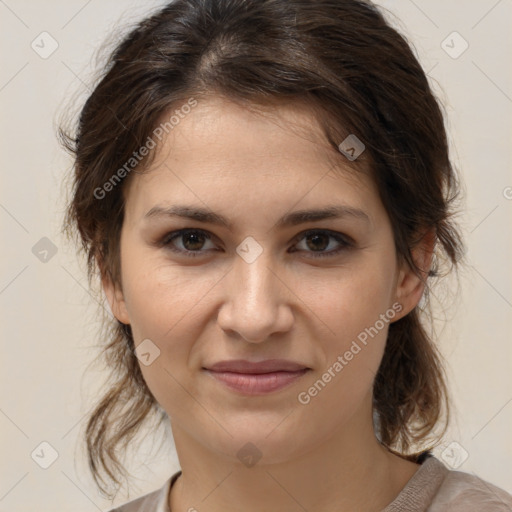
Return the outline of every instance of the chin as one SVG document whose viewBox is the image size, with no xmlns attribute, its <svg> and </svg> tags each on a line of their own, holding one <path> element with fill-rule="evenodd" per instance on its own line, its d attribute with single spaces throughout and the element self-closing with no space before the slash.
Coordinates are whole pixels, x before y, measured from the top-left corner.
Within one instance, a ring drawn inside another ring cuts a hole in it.
<svg viewBox="0 0 512 512">
<path fill-rule="evenodd" d="M 223 435 L 219 438 L 213 438 L 204 439 L 209 450 L 217 452 L 223 456 L 232 459 L 233 463 L 242 464 L 249 468 L 255 465 L 269 465 L 285 463 L 306 453 L 314 447 L 314 440 L 310 447 L 306 440 L 296 436 L 296 433 L 288 430 L 281 423 L 281 427 L 269 427 L 268 423 L 261 422 L 256 422 L 245 428 L 226 428 L 234 436 Z M 282 421 L 283 415 L 279 420 Z"/>
</svg>

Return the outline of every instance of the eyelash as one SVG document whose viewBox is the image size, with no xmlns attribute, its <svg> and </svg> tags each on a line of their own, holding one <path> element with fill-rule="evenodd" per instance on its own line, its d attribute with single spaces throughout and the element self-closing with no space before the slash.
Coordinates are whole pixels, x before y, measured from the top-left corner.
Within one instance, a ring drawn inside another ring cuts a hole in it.
<svg viewBox="0 0 512 512">
<path fill-rule="evenodd" d="M 313 258 L 335 257 L 341 252 L 354 246 L 353 240 L 349 237 L 340 233 L 324 230 L 316 229 L 306 231 L 298 235 L 294 240 L 298 242 L 310 235 L 319 234 L 325 235 L 336 240 L 341 246 L 340 248 L 326 252 L 305 251 L 311 253 Z M 212 238 L 208 232 L 200 229 L 188 228 L 166 234 L 158 245 L 167 247 L 170 250 L 188 257 L 197 257 L 202 255 L 206 251 L 192 251 L 177 249 L 170 244 L 175 240 L 188 234 L 199 233 L 205 236 L 206 239 L 211 240 Z"/>
</svg>

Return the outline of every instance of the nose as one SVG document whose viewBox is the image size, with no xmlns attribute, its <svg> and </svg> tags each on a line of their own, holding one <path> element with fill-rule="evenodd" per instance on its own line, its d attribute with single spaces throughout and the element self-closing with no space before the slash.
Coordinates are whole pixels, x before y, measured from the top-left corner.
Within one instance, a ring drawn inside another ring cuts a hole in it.
<svg viewBox="0 0 512 512">
<path fill-rule="evenodd" d="M 233 267 L 224 280 L 225 294 L 225 299 L 219 311 L 217 320 L 221 328 L 229 334 L 235 333 L 250 343 L 262 343 L 275 333 L 284 333 L 291 329 L 293 322 L 293 314 L 289 301 L 293 294 L 286 285 L 283 273 L 278 271 L 263 251 L 254 262 L 249 263 L 237 255 L 234 262 Z"/>
</svg>

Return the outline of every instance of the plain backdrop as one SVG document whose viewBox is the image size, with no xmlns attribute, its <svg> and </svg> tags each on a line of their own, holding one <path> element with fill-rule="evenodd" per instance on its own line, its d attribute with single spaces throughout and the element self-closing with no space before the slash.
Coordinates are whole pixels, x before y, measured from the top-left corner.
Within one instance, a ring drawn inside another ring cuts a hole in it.
<svg viewBox="0 0 512 512">
<path fill-rule="evenodd" d="M 70 172 L 71 159 L 58 146 L 54 129 L 63 111 L 79 111 L 97 70 L 93 57 L 104 40 L 164 3 L 144 0 L 62 0 L 58 1 L 0 0 L 1 64 L 0 68 L 1 152 L 0 224 L 2 232 L 0 285 L 1 345 L 0 429 L 2 442 L 0 511 L 18 512 L 92 511 L 109 509 L 114 503 L 101 498 L 89 474 L 80 444 L 84 418 L 105 375 L 83 371 L 96 354 L 94 347 L 98 342 L 97 305 L 89 293 L 83 266 L 59 232 L 65 205 L 64 177 Z M 448 462 L 455 457 L 458 470 L 476 474 L 512 493 L 512 265 L 512 235 L 511 224 L 512 196 L 511 151 L 512 78 L 510 65 L 512 0 L 389 0 L 378 2 L 392 13 L 394 25 L 412 42 L 437 94 L 445 105 L 454 161 L 465 181 L 465 205 L 460 219 L 466 241 L 468 266 L 461 272 L 461 289 L 453 305 L 437 315 L 448 322 L 439 324 L 439 346 L 448 363 L 447 367 L 455 417 L 442 445 L 434 452 Z M 149 436 L 130 468 L 136 478 L 129 494 L 119 494 L 114 505 L 159 487 L 179 466 L 172 442 L 153 446 Z"/>
</svg>

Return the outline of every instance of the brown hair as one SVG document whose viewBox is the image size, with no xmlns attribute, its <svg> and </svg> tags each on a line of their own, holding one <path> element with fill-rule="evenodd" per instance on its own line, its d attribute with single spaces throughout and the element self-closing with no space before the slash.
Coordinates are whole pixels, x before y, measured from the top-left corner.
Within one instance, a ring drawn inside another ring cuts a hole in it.
<svg viewBox="0 0 512 512">
<path fill-rule="evenodd" d="M 87 258 L 88 282 L 99 273 L 121 286 L 119 243 L 127 179 L 106 189 L 104 185 L 145 145 L 165 113 L 193 97 L 215 94 L 250 105 L 284 101 L 304 101 L 314 109 L 324 129 L 326 139 L 335 150 L 348 134 L 355 134 L 367 146 L 364 155 L 392 223 L 398 257 L 421 275 L 410 253 L 426 229 L 435 230 L 435 262 L 427 280 L 440 275 L 439 263 L 444 260 L 452 269 L 463 257 L 462 243 L 453 219 L 453 206 L 460 190 L 450 160 L 442 112 L 424 73 L 407 42 L 368 0 L 176 0 L 136 25 L 113 50 L 102 76 L 82 109 L 74 137 L 59 129 L 60 142 L 74 155 L 73 194 L 66 213 L 63 230 L 71 237 L 76 236 Z M 385 447 L 412 461 L 418 455 L 407 453 L 414 444 L 423 446 L 446 411 L 444 433 L 448 424 L 449 402 L 440 355 L 427 331 L 432 317 L 417 308 L 390 325 L 386 350 L 374 383 L 374 410 L 378 419 L 377 435 Z M 166 416 L 144 382 L 137 360 L 130 326 L 106 316 L 104 335 L 108 338 L 102 353 L 113 380 L 88 418 L 86 437 L 89 464 L 99 489 L 106 493 L 106 480 L 119 484 L 118 475 L 127 473 L 118 456 L 120 446 L 125 448 L 146 420 L 156 417 L 162 421 Z M 132 166 L 140 173 L 150 165 L 154 151 Z"/>
</svg>

